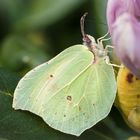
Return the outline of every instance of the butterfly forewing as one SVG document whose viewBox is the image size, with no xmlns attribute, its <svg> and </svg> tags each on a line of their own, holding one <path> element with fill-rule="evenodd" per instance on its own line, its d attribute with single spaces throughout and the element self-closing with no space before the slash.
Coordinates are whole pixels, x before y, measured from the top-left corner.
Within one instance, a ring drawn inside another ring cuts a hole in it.
<svg viewBox="0 0 140 140">
<path fill-rule="evenodd" d="M 63 88 L 68 84 L 75 78 L 90 65 L 91 65 L 94 58 L 93 54 L 92 53 L 88 51 L 86 47 L 81 45 L 76 45 L 74 46 L 69 48 L 65 50 L 47 63 L 45 63 L 39 66 L 32 70 L 23 77 L 19 83 L 16 89 L 14 94 L 13 107 L 16 109 L 30 110 L 32 112 L 39 115 L 42 110 L 42 105 L 57 92 Z M 48 98 L 44 101 L 44 96 L 46 96 L 46 94 Z"/>
</svg>

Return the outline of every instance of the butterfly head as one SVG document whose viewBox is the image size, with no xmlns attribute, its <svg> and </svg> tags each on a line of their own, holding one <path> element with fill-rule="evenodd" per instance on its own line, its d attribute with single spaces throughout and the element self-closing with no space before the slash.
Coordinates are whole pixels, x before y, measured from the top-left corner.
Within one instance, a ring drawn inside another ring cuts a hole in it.
<svg viewBox="0 0 140 140">
<path fill-rule="evenodd" d="M 89 50 L 93 51 L 94 48 L 96 48 L 97 44 L 94 37 L 91 36 L 87 34 L 86 33 L 83 37 L 83 44 L 89 48 Z"/>
</svg>

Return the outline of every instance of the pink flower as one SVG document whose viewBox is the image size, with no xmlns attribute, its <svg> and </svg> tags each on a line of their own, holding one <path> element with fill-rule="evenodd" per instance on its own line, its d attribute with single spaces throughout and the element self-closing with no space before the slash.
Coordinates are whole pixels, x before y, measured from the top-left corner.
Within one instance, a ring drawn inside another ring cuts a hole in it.
<svg viewBox="0 0 140 140">
<path fill-rule="evenodd" d="M 112 28 L 111 27 L 113 23 L 114 25 L 114 23 L 118 17 L 122 14 L 126 12 L 134 16 L 138 19 L 140 20 L 140 0 L 108 0 L 107 9 L 107 20 L 110 32 L 112 32 Z"/>
<path fill-rule="evenodd" d="M 140 0 L 108 0 L 107 13 L 107 18 L 110 34 L 111 32 L 112 41 L 115 51 L 116 54 L 123 64 L 134 74 L 139 78 L 140 78 Z"/>
</svg>

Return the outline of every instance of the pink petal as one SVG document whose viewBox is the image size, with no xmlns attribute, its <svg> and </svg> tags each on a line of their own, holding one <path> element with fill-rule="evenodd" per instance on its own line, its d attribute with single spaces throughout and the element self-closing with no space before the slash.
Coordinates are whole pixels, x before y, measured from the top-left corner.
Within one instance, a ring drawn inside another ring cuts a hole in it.
<svg viewBox="0 0 140 140">
<path fill-rule="evenodd" d="M 112 39 L 115 49 L 116 54 L 120 60 L 121 60 L 124 65 L 130 69 L 130 71 L 138 77 L 140 78 L 140 24 L 138 20 L 130 14 L 126 13 L 124 13 L 116 19 L 116 21 L 112 27 Z"/>
<path fill-rule="evenodd" d="M 134 16 L 139 20 L 140 20 L 140 0 L 108 0 L 107 9 L 107 20 L 109 28 L 110 33 L 112 34 L 112 27 L 118 17 L 122 14 L 127 12 L 128 13 Z"/>
<path fill-rule="evenodd" d="M 125 11 L 122 6 L 121 4 L 121 0 L 108 0 L 107 9 L 107 20 L 110 33 L 112 33 L 112 26 L 116 20 L 116 18 L 120 15 Z"/>
</svg>

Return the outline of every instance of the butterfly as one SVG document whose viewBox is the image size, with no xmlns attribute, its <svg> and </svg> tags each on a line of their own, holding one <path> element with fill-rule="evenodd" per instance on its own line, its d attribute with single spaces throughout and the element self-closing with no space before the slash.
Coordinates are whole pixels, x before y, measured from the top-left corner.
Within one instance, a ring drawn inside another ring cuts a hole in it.
<svg viewBox="0 0 140 140">
<path fill-rule="evenodd" d="M 14 109 L 26 110 L 31 112 L 39 116 L 51 127 L 62 132 L 78 136 L 87 129 L 90 128 L 103 119 L 108 115 L 114 102 L 117 88 L 116 83 L 114 71 L 112 65 L 110 65 L 108 56 L 102 45 L 103 37 L 99 38 L 97 44 L 93 37 L 84 33 L 84 22 L 86 14 L 81 18 L 81 28 L 83 37 L 84 45 L 81 44 L 72 46 L 66 49 L 46 63 L 40 65 L 35 68 L 27 73 L 19 82 L 16 88 L 14 93 L 13 104 Z"/>
</svg>

